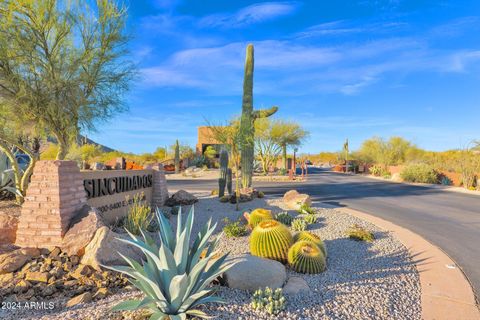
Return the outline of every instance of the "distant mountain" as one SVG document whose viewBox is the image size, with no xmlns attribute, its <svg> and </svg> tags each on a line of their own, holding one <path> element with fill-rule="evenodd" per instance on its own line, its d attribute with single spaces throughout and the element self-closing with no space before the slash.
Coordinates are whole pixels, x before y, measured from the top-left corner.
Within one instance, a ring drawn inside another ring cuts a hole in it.
<svg viewBox="0 0 480 320">
<path fill-rule="evenodd" d="M 78 145 L 89 144 L 91 144 L 100 147 L 100 148 L 102 151 L 103 152 L 113 152 L 118 150 L 116 150 L 98 143 L 92 140 L 85 136 L 79 134 L 77 137 L 76 141 Z M 57 140 L 53 137 L 48 137 L 47 140 L 47 146 L 48 144 L 49 143 L 57 143 Z"/>
</svg>

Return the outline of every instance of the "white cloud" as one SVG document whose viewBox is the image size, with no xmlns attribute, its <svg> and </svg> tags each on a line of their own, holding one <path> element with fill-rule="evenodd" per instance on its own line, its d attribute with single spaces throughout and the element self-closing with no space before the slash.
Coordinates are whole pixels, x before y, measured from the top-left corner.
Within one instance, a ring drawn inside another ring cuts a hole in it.
<svg viewBox="0 0 480 320">
<path fill-rule="evenodd" d="M 203 27 L 220 27 L 235 28 L 268 21 L 283 16 L 289 15 L 296 11 L 299 5 L 299 2 L 264 2 L 251 5 L 243 8 L 234 13 L 220 13 L 207 16 L 200 20 L 199 25 Z"/>
</svg>

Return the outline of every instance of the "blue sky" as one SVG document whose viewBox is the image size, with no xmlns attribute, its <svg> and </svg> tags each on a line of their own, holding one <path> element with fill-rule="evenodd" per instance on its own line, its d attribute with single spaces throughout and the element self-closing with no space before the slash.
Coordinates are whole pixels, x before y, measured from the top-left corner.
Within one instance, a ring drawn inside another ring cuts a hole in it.
<svg viewBox="0 0 480 320">
<path fill-rule="evenodd" d="M 277 117 L 299 121 L 310 133 L 310 138 L 301 148 L 302 152 L 311 153 L 340 150 L 345 138 L 349 138 L 352 150 L 358 148 L 364 139 L 374 136 L 402 136 L 429 150 L 440 150 L 463 147 L 471 140 L 480 137 L 480 0 L 337 0 L 281 1 L 275 2 L 233 1 L 129 0 L 129 31 L 134 36 L 130 46 L 133 60 L 139 65 L 140 77 L 126 98 L 131 111 L 119 115 L 109 123 L 99 126 L 99 131 L 89 135 L 92 139 L 119 150 L 139 153 L 153 151 L 156 147 L 170 145 L 177 139 L 194 147 L 196 140 L 197 126 L 205 125 L 206 121 L 221 123 L 240 113 L 245 49 L 247 43 L 254 43 L 255 49 L 254 105 L 258 108 L 279 105 Z"/>
</svg>

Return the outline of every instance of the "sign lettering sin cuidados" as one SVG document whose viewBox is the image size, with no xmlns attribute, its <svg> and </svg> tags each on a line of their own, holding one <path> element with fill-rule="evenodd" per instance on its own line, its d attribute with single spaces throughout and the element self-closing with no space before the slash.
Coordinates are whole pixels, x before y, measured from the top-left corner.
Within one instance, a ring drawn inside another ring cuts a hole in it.
<svg viewBox="0 0 480 320">
<path fill-rule="evenodd" d="M 84 187 L 87 194 L 88 199 L 111 195 L 140 189 L 148 188 L 152 187 L 153 183 L 153 178 L 152 174 L 146 174 L 144 175 L 140 175 L 128 177 L 124 176 L 94 179 L 88 179 L 84 180 Z"/>
</svg>

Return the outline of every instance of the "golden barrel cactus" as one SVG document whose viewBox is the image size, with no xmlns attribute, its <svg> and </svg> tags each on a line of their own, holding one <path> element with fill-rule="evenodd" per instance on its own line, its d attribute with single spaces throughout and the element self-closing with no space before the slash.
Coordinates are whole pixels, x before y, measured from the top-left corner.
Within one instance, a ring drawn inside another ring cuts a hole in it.
<svg viewBox="0 0 480 320">
<path fill-rule="evenodd" d="M 327 253 L 325 245 L 319 236 L 313 233 L 306 231 L 302 231 L 294 235 L 294 242 L 303 241 L 310 241 L 316 244 L 320 249 L 326 258 L 327 254 Z"/>
<path fill-rule="evenodd" d="M 250 237 L 250 250 L 252 255 L 266 258 L 276 260 L 283 263 L 287 263 L 288 251 L 293 242 L 293 238 L 288 228 L 278 221 L 271 219 L 273 220 L 266 220 L 262 221 L 254 228 Z"/>
<path fill-rule="evenodd" d="M 251 229 L 255 228 L 261 221 L 273 219 L 273 216 L 271 210 L 269 210 L 261 208 L 258 208 L 254 210 L 249 214 L 248 223 L 248 224 Z"/>
<path fill-rule="evenodd" d="M 326 259 L 324 255 L 318 246 L 314 243 L 310 241 L 298 241 L 289 249 L 288 254 L 288 263 L 296 272 L 303 273 L 316 274 L 324 271 L 326 267 Z"/>
</svg>

